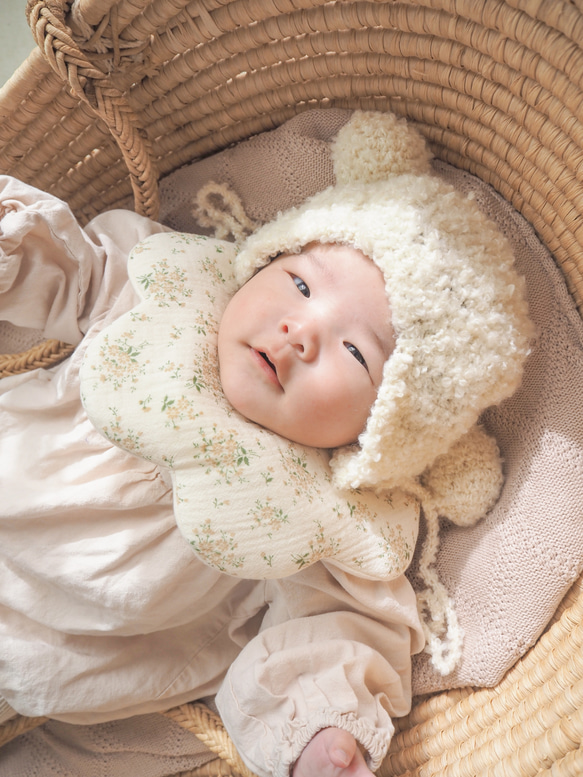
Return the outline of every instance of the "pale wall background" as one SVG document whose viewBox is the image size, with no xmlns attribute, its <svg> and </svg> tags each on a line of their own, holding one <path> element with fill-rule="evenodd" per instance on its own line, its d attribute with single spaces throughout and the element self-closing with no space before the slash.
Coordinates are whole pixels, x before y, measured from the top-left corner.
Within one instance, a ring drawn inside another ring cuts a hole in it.
<svg viewBox="0 0 583 777">
<path fill-rule="evenodd" d="M 27 23 L 25 14 L 26 0 L 0 0 L 0 85 L 3 85 L 20 63 L 25 60 L 28 55 L 35 46 L 35 43 Z"/>
</svg>

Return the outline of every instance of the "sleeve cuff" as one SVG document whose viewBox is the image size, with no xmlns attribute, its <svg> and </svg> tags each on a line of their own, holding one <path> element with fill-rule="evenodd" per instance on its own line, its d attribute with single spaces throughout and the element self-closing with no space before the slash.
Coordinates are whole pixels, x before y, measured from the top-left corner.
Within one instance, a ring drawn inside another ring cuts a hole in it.
<svg viewBox="0 0 583 777">
<path fill-rule="evenodd" d="M 308 720 L 289 721 L 283 732 L 283 740 L 278 753 L 272 764 L 274 777 L 289 777 L 293 765 L 299 757 L 306 746 L 317 733 L 324 728 L 335 727 L 346 731 L 351 734 L 364 749 L 366 762 L 371 771 L 375 771 L 379 768 L 387 753 L 394 730 L 392 723 L 389 718 L 381 729 L 370 721 L 357 717 L 355 713 L 344 713 L 332 710 L 327 710 L 313 716 Z"/>
</svg>

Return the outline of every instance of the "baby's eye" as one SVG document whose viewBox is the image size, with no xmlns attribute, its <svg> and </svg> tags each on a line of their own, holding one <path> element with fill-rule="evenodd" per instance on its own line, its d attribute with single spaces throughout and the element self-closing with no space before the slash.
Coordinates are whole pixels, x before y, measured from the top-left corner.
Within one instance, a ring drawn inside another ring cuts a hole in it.
<svg viewBox="0 0 583 777">
<path fill-rule="evenodd" d="M 298 276 L 292 275 L 292 278 L 298 289 L 306 298 L 310 298 L 310 290 L 306 283 L 300 278 Z"/>
<path fill-rule="evenodd" d="M 347 349 L 357 360 L 359 362 L 368 370 L 368 366 L 364 358 L 359 350 L 353 344 L 346 342 L 344 344 Z"/>
</svg>

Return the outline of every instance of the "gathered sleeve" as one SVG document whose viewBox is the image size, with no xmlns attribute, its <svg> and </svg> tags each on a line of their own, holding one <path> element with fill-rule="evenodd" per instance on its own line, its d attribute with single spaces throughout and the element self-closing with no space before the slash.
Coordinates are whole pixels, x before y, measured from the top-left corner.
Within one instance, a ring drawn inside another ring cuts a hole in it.
<svg viewBox="0 0 583 777">
<path fill-rule="evenodd" d="M 81 227 L 68 205 L 55 197 L 9 176 L 0 176 L 0 319 L 18 327 L 40 330 L 44 337 L 62 340 L 74 345 L 78 344 L 88 328 L 90 315 L 100 295 L 106 264 L 120 264 L 119 281 L 123 278 L 123 267 L 132 246 L 152 233 L 166 228 L 130 211 L 111 211 L 96 218 L 85 229 Z M 116 271 L 109 273 L 110 280 L 116 280 Z"/>
<path fill-rule="evenodd" d="M 423 638 L 418 619 L 414 592 L 404 576 L 390 582 L 365 581 L 320 562 L 293 577 L 267 583 L 269 606 L 259 633 L 242 651 L 230 668 L 217 697 L 217 704 L 226 727 L 250 769 L 262 777 L 286 777 L 305 746 L 319 730 L 332 726 L 348 730 L 365 750 L 369 769 L 377 769 L 386 754 L 394 729 L 392 717 L 406 715 L 411 705 L 411 654 L 423 648 Z"/>
</svg>

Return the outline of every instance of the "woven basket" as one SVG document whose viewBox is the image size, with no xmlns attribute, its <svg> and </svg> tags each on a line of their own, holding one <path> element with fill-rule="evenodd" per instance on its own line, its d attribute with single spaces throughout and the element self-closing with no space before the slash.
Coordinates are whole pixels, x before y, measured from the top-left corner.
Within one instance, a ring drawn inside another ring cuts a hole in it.
<svg viewBox="0 0 583 777">
<path fill-rule="evenodd" d="M 0 169 L 66 200 L 82 222 L 110 207 L 131 207 L 148 216 L 157 216 L 157 179 L 182 165 L 271 127 L 312 106 L 387 109 L 411 119 L 428 140 L 436 156 L 487 181 L 532 224 L 557 261 L 579 310 L 583 312 L 583 0 L 420 0 L 416 2 L 285 0 L 75 0 L 71 11 L 66 0 L 28 0 L 27 13 L 38 47 L 0 92 Z M 417 701 L 409 716 L 397 722 L 398 730 L 379 774 L 389 777 L 583 776 L 583 587 L 580 581 L 571 591 L 552 626 L 495 689 L 460 689 Z M 192 704 L 165 713 L 203 739 L 218 755 L 215 773 L 249 774 L 217 718 L 202 705 Z M 37 353 L 0 357 L 2 375 L 39 365 Z M 16 718 L 4 727 L 4 742 L 43 720 Z M 53 342 L 39 347 L 52 362 L 67 355 L 65 345 Z"/>
</svg>

